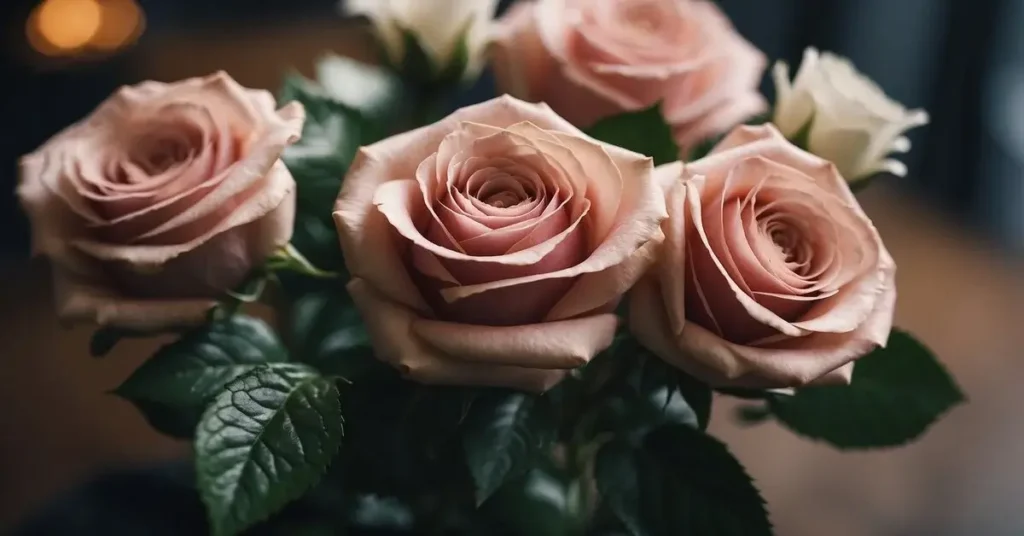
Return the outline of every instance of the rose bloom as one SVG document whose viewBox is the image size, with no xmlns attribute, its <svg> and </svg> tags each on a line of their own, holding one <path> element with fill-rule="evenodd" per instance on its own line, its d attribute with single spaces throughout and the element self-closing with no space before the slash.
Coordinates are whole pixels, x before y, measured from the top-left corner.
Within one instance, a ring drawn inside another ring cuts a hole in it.
<svg viewBox="0 0 1024 536">
<path fill-rule="evenodd" d="M 714 2 L 703 0 L 538 0 L 518 2 L 500 21 L 493 37 L 492 60 L 500 89 L 526 100 L 547 102 L 555 111 L 578 126 L 587 127 L 603 117 L 644 108 L 661 101 L 665 119 L 673 126 L 679 146 L 686 149 L 766 110 L 766 102 L 757 89 L 767 61 L 763 54 L 740 36 Z"/>
<path fill-rule="evenodd" d="M 168 84 L 151 81 L 121 89 L 84 120 L 63 131 L 21 161 L 21 177 L 17 193 L 31 221 L 34 251 L 53 260 L 58 311 L 64 317 L 129 328 L 152 329 L 201 321 L 223 291 L 239 284 L 253 267 L 290 240 L 293 222 L 295 181 L 279 158 L 284 148 L 299 139 L 304 119 L 303 107 L 295 102 L 277 111 L 270 93 L 242 88 L 225 73 Z"/>
<path fill-rule="evenodd" d="M 639 340 L 666 361 L 714 385 L 766 388 L 794 387 L 814 382 L 847 383 L 851 377 L 854 360 L 885 344 L 891 327 L 895 296 L 895 266 L 870 220 L 866 217 L 833 164 L 792 146 L 773 125 L 735 128 L 708 156 L 685 166 L 677 163 L 659 167 L 658 176 L 664 176 L 670 218 L 662 225 L 666 236 L 659 268 L 637 285 L 631 298 L 630 327 Z"/>
<path fill-rule="evenodd" d="M 928 124 L 928 114 L 921 109 L 909 110 L 891 99 L 874 82 L 857 71 L 847 59 L 808 48 L 795 77 L 791 83 L 787 65 L 783 62 L 776 63 L 772 72 L 778 95 L 773 119 L 785 136 L 792 139 L 806 129 L 806 150 L 834 162 L 844 177 L 851 181 L 866 178 L 881 172 L 888 172 L 898 176 L 906 176 L 907 168 L 901 161 L 887 158 L 890 153 L 904 153 L 910 150 L 910 140 L 902 135 L 906 130 Z"/>
<path fill-rule="evenodd" d="M 663 196 L 652 174 L 652 159 L 589 138 L 544 105 L 528 104 L 507 96 L 459 110 L 441 122 L 361 148 L 344 182 L 334 214 L 352 280 L 347 287 L 366 323 L 378 357 L 412 379 L 423 383 L 502 386 L 542 392 L 611 344 L 618 323 L 613 311 L 621 296 L 653 262 L 661 239 L 660 222 L 666 215 Z"/>
</svg>

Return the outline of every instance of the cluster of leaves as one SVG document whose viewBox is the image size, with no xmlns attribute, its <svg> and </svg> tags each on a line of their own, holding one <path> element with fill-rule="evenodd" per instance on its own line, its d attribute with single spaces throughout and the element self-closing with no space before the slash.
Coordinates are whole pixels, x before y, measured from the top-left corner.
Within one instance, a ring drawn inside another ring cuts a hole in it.
<svg viewBox="0 0 1024 536">
<path fill-rule="evenodd" d="M 765 504 L 747 472 L 722 443 L 706 434 L 714 394 L 708 386 L 664 363 L 623 332 L 611 347 L 543 396 L 498 389 L 423 386 L 405 380 L 374 357 L 367 333 L 344 289 L 344 278 L 326 278 L 292 247 L 274 258 L 217 310 L 206 325 L 178 334 L 114 391 L 135 405 L 158 431 L 194 441 L 197 484 L 215 536 L 267 530 L 287 503 L 303 504 L 304 520 L 288 519 L 286 535 L 308 528 L 326 533 L 384 530 L 394 534 L 675 535 L 771 535 Z M 863 358 L 852 386 L 808 388 L 791 397 L 761 392 L 728 392 L 756 401 L 745 414 L 752 422 L 774 418 L 799 433 L 844 448 L 892 447 L 915 437 L 962 396 L 929 352 L 904 333 L 895 332 L 888 348 Z M 329 207 L 358 148 L 387 134 L 404 87 L 387 73 L 337 57 L 321 63 L 319 83 L 296 76 L 289 78 L 281 99 L 303 102 L 309 116 L 302 141 L 284 156 L 299 185 L 295 246 L 319 266 L 340 274 L 345 270 Z M 670 131 L 656 108 L 605 120 L 589 133 L 654 157 L 660 163 L 676 157 Z M 281 284 L 277 328 L 239 311 L 240 304 L 258 299 L 272 275 Z M 93 352 L 103 355 L 122 337 L 145 335 L 101 329 L 94 338 Z M 376 91 L 347 87 L 346 81 L 372 84 Z"/>
</svg>

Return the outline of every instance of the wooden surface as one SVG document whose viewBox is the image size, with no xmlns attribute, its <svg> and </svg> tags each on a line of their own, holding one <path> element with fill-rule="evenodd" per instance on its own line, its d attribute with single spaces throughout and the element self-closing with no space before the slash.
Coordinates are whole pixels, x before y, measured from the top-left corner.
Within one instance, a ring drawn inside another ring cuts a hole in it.
<svg viewBox="0 0 1024 536">
<path fill-rule="evenodd" d="M 1024 372 L 1024 263 L 993 251 L 977 238 L 884 184 L 875 185 L 861 197 L 899 266 L 897 321 L 936 350 L 967 391 L 971 403 L 954 411 L 916 444 L 894 451 L 842 454 L 795 437 L 772 424 L 743 429 L 732 422 L 730 400 L 717 401 L 712 431 L 727 441 L 755 478 L 769 503 L 780 536 L 972 535 L 996 536 L 1024 534 L 1024 514 L 1017 504 L 1024 493 L 1024 427 L 1019 410 Z M 105 468 L 172 458 L 187 453 L 187 446 L 156 435 L 129 405 L 103 393 L 117 385 L 152 351 L 153 342 L 128 342 L 102 361 L 87 357 L 88 329 L 63 329 L 52 314 L 50 285 L 44 263 L 22 263 L 4 272 L 0 302 L 0 408 L 0 531 L 59 492 Z M 219 35 L 154 45 L 141 57 L 139 78 L 175 79 L 225 68 L 246 85 L 272 88 L 292 64 L 308 71 L 314 58 L 327 49 L 365 50 L 365 40 L 326 24 L 322 27 L 287 28 L 257 37 Z"/>
</svg>

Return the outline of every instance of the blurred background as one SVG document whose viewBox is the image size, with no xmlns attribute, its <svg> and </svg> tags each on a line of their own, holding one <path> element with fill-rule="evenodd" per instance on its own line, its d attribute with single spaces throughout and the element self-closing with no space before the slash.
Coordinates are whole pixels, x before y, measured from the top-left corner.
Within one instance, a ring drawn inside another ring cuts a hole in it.
<svg viewBox="0 0 1024 536">
<path fill-rule="evenodd" d="M 845 54 L 900 102 L 930 111 L 933 124 L 910 133 L 915 149 L 904 159 L 911 169 L 908 178 L 878 181 L 861 198 L 899 265 L 897 321 L 935 349 L 962 384 L 971 401 L 934 427 L 921 442 L 897 451 L 845 454 L 803 441 L 771 424 L 749 429 L 734 425 L 728 400 L 717 405 L 713 431 L 728 441 L 764 491 L 780 536 L 1008 536 L 1024 534 L 1024 429 L 1018 409 L 1024 366 L 1024 117 L 1024 0 L 719 0 L 742 33 L 770 56 L 797 64 L 805 45 Z M 130 406 L 103 393 L 120 383 L 149 353 L 153 343 L 128 343 L 101 362 L 87 358 L 88 330 L 61 328 L 51 312 L 51 292 L 45 263 L 28 261 L 28 226 L 13 197 L 17 158 L 87 113 L 119 85 L 147 79 L 172 80 L 224 69 L 246 86 L 275 90 L 282 75 L 293 69 L 310 74 L 316 57 L 329 51 L 370 59 L 371 41 L 358 24 L 340 19 L 335 0 L 3 0 L 0 4 L 0 112 L 0 356 L 0 534 L 81 482 L 103 471 L 176 459 L 187 453 L 187 446 L 156 435 Z M 484 99 L 493 90 L 486 76 L 465 100 Z"/>
</svg>

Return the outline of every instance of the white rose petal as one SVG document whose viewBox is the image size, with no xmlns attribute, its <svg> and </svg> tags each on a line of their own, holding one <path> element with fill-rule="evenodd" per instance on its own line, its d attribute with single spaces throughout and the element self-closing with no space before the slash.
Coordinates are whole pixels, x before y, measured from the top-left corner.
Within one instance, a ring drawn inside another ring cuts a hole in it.
<svg viewBox="0 0 1024 536">
<path fill-rule="evenodd" d="M 415 35 L 421 46 L 437 67 L 442 70 L 452 61 L 461 39 L 465 38 L 469 53 L 469 62 L 464 76 L 476 75 L 482 66 L 481 58 L 487 41 L 487 26 L 496 9 L 498 0 L 347 0 L 343 5 L 343 12 L 348 15 L 365 16 L 371 21 L 380 40 L 393 64 L 401 65 L 406 53 L 402 32 L 408 31 Z"/>
<path fill-rule="evenodd" d="M 815 48 L 808 48 L 794 79 L 790 82 L 789 67 L 783 62 L 777 62 L 773 70 L 777 96 L 773 121 L 788 138 L 793 139 L 807 127 L 806 149 L 836 164 L 843 176 L 850 181 L 866 178 L 881 171 L 903 176 L 907 171 L 904 164 L 888 157 L 891 153 L 906 153 L 911 143 L 903 134 L 908 129 L 927 124 L 929 115 L 923 110 L 910 110 L 889 98 L 879 86 L 861 73 L 846 59 L 826 52 L 820 54 Z"/>
</svg>

